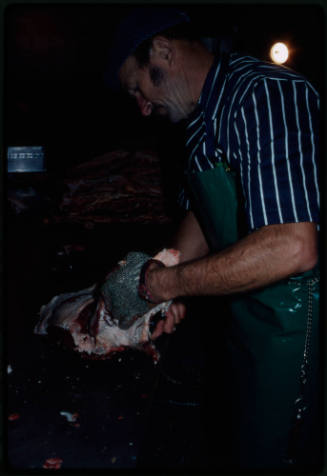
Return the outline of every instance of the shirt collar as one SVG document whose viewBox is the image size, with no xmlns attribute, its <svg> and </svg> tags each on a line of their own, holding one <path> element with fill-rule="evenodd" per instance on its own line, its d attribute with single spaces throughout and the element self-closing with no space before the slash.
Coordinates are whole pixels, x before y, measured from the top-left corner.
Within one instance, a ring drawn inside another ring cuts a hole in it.
<svg viewBox="0 0 327 476">
<path fill-rule="evenodd" d="M 223 79 L 224 73 L 222 66 L 222 56 L 216 56 L 210 69 L 206 77 L 201 93 L 200 97 L 195 108 L 192 112 L 188 118 L 187 122 L 187 126 L 193 122 L 197 117 L 205 111 L 211 98 L 214 91 L 218 91 L 216 86 L 223 83 Z"/>
<path fill-rule="evenodd" d="M 219 56 L 214 58 L 214 61 L 208 73 L 199 99 L 199 103 L 205 108 L 205 107 L 207 103 L 210 99 L 212 92 L 212 86 L 217 82 L 219 75 L 220 77 L 221 63 L 221 57 Z"/>
</svg>

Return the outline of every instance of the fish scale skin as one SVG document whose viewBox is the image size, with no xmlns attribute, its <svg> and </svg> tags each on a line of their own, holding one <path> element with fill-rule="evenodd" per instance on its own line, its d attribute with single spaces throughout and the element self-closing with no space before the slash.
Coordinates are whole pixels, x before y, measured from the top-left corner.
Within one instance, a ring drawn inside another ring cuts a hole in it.
<svg viewBox="0 0 327 476">
<path fill-rule="evenodd" d="M 139 252 L 129 252 L 118 268 L 108 275 L 106 280 L 101 289 L 101 292 L 108 309 L 112 316 L 112 318 L 118 322 L 120 328 L 126 329 L 132 325 L 135 319 L 141 316 L 151 309 L 149 304 L 138 295 L 138 283 L 142 267 L 151 257 L 145 253 Z"/>
</svg>

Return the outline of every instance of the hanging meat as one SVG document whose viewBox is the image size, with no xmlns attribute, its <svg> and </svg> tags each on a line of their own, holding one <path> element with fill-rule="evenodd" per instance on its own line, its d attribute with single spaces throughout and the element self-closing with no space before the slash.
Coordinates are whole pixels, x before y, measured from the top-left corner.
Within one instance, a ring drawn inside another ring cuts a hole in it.
<svg viewBox="0 0 327 476">
<path fill-rule="evenodd" d="M 64 180 L 64 192 L 59 207 L 59 212 L 51 219 L 56 223 L 78 223 L 86 225 L 98 223 L 168 223 L 170 219 L 166 212 L 166 204 L 162 186 L 160 160 L 153 151 L 143 151 L 129 152 L 125 150 L 115 150 L 76 166 L 70 170 Z"/>
</svg>

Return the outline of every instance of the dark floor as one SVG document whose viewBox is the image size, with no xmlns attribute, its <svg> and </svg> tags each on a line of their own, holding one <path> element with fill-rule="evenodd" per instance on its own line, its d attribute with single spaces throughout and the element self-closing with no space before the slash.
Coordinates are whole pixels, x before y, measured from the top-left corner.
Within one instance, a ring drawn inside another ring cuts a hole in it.
<svg viewBox="0 0 327 476">
<path fill-rule="evenodd" d="M 115 355 L 112 359 L 103 361 L 85 360 L 71 350 L 64 349 L 56 342 L 46 337 L 33 335 L 33 328 L 38 318 L 38 311 L 52 296 L 61 292 L 80 289 L 96 281 L 115 262 L 133 247 L 150 252 L 163 246 L 171 230 L 167 227 L 103 226 L 89 230 L 73 227 L 49 227 L 32 219 L 25 218 L 8 223 L 5 247 L 7 252 L 6 283 L 7 302 L 6 311 L 8 325 L 6 342 L 7 372 L 6 387 L 8 391 L 6 409 L 8 420 L 5 429 L 8 466 L 15 470 L 40 469 L 49 458 L 61 458 L 61 469 L 90 469 L 110 468 L 163 470 L 168 469 L 202 471 L 206 466 L 200 410 L 204 357 L 199 337 L 198 321 L 191 315 L 181 324 L 174 335 L 161 337 L 156 341 L 162 357 L 156 366 L 146 354 L 129 350 Z M 133 246 L 129 243 L 133 235 Z"/>
</svg>

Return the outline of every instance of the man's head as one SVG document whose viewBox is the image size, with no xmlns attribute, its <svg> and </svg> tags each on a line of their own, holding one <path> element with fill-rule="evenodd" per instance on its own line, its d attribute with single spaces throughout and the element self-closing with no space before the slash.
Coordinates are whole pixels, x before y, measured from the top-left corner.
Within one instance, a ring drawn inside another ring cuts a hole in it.
<svg viewBox="0 0 327 476">
<path fill-rule="evenodd" d="M 188 18 L 185 14 L 175 9 L 154 7 L 135 10 L 135 13 L 126 19 L 118 30 L 114 44 L 117 49 L 116 54 L 116 61 L 112 62 L 111 76 L 116 73 L 122 87 L 136 99 L 142 114 L 146 116 L 153 113 L 166 116 L 173 122 L 178 122 L 187 117 L 194 108 L 198 99 L 203 82 L 203 74 L 202 67 L 205 66 L 205 73 L 207 73 L 208 65 L 211 61 L 211 56 L 199 41 L 194 34 Z M 128 27 L 132 29 L 128 47 L 124 35 L 128 34 L 126 28 Z M 122 46 L 118 41 L 123 41 Z M 131 18 L 135 23 L 134 27 Z"/>
</svg>

